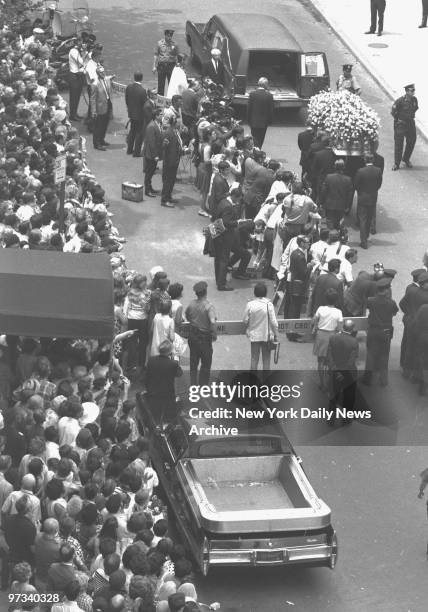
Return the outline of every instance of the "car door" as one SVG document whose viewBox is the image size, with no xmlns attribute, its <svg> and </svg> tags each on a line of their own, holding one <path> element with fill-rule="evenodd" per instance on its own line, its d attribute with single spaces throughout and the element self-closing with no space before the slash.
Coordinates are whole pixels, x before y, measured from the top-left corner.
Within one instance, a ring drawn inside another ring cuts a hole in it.
<svg viewBox="0 0 428 612">
<path fill-rule="evenodd" d="M 330 82 L 328 66 L 325 53 L 321 52 L 308 52 L 300 54 L 300 73 L 297 85 L 297 92 L 300 98 L 307 99 L 324 90 L 328 89 Z"/>
</svg>

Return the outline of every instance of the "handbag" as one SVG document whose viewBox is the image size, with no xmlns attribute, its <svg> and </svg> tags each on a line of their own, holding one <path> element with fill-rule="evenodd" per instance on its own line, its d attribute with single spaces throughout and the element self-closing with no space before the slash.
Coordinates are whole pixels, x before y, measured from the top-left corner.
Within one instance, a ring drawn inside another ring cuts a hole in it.
<svg viewBox="0 0 428 612">
<path fill-rule="evenodd" d="M 215 221 L 208 225 L 208 229 L 209 233 L 213 240 L 214 239 L 215 239 L 223 234 L 226 230 L 222 219 L 220 218 L 215 220 Z"/>
</svg>

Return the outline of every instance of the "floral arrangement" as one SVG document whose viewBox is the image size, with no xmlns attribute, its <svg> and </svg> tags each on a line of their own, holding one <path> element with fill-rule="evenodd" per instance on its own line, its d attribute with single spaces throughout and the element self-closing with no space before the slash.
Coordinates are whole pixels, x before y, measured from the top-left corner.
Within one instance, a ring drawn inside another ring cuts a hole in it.
<svg viewBox="0 0 428 612">
<path fill-rule="evenodd" d="M 326 91 L 311 97 L 308 107 L 308 122 L 314 127 L 327 133 L 336 143 L 351 143 L 356 141 L 363 142 L 372 142 L 378 139 L 378 134 L 380 123 L 377 113 L 364 103 L 359 96 L 347 91 Z"/>
</svg>

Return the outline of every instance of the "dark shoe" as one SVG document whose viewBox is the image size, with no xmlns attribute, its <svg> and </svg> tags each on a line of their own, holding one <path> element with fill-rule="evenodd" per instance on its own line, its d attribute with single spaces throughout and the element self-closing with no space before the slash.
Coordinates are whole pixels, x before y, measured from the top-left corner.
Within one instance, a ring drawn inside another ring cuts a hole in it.
<svg viewBox="0 0 428 612">
<path fill-rule="evenodd" d="M 417 27 L 420 28 L 425 28 L 428 26 L 425 24 L 421 24 Z"/>
<path fill-rule="evenodd" d="M 151 197 L 156 197 L 156 194 L 155 194 L 150 191 L 146 191 L 145 194 L 146 196 Z"/>
<path fill-rule="evenodd" d="M 396 171 L 399 170 L 400 167 L 399 164 L 394 164 L 392 168 L 392 171 Z"/>
<path fill-rule="evenodd" d="M 377 35 L 377 36 L 381 37 L 379 36 L 382 36 L 382 32 L 378 32 Z"/>
<path fill-rule="evenodd" d="M 94 150 L 95 149 L 103 151 L 106 151 L 107 149 L 106 147 L 102 145 L 97 145 L 99 146 L 94 146 Z"/>
<path fill-rule="evenodd" d="M 363 34 L 375 34 L 375 32 L 371 30 L 367 31 Z"/>
<path fill-rule="evenodd" d="M 233 291 L 234 289 L 233 287 L 225 286 L 221 287 L 217 287 L 218 291 Z"/>
<path fill-rule="evenodd" d="M 234 272 L 232 270 L 232 276 L 234 279 L 247 280 L 251 277 L 246 273 Z"/>
<path fill-rule="evenodd" d="M 104 140 L 101 144 L 104 146 L 110 146 L 110 143 L 109 143 L 105 141 Z"/>
<path fill-rule="evenodd" d="M 368 243 L 366 242 L 362 242 L 361 244 L 360 242 L 360 247 L 363 249 L 368 249 Z"/>
<path fill-rule="evenodd" d="M 160 192 L 160 190 L 155 190 L 157 189 L 150 188 L 150 192 L 155 195 L 158 195 Z"/>
<path fill-rule="evenodd" d="M 407 168 L 412 168 L 413 166 L 413 164 L 409 161 L 411 160 L 403 160 Z"/>
<path fill-rule="evenodd" d="M 173 208 L 175 207 L 173 203 L 169 202 L 163 202 L 162 201 L 161 206 L 169 208 Z"/>
<path fill-rule="evenodd" d="M 131 151 L 127 150 L 126 153 L 127 155 L 131 155 L 134 153 Z"/>
</svg>

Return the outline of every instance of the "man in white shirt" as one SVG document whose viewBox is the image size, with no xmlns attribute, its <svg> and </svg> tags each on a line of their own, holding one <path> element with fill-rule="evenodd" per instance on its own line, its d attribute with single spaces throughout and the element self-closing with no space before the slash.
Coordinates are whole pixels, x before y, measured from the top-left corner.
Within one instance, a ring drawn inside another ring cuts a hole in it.
<svg viewBox="0 0 428 612">
<path fill-rule="evenodd" d="M 358 259 L 358 254 L 357 250 L 353 248 L 349 248 L 345 254 L 345 258 L 341 260 L 341 263 L 339 272 L 337 275 L 338 279 L 342 281 L 345 287 L 350 286 L 354 279 L 352 265 L 356 263 Z"/>
<path fill-rule="evenodd" d="M 267 285 L 263 282 L 257 282 L 254 288 L 254 294 L 255 298 L 247 303 L 244 313 L 243 321 L 246 325 L 246 332 L 251 344 L 251 363 L 250 368 L 253 372 L 257 370 L 260 353 L 262 353 L 262 357 L 263 371 L 270 371 L 270 362 L 271 350 L 269 345 L 270 341 L 276 342 L 278 334 L 278 324 L 272 302 L 267 297 Z"/>
<path fill-rule="evenodd" d="M 328 268 L 327 263 L 332 259 L 336 259 L 344 260 L 346 252 L 351 248 L 342 242 L 341 243 L 339 231 L 335 230 L 331 230 L 329 234 L 329 244 L 326 250 L 324 257 L 325 261 L 322 267 L 322 272 L 327 272 Z"/>
<path fill-rule="evenodd" d="M 69 104 L 69 110 L 70 120 L 75 121 L 82 119 L 82 117 L 77 114 L 80 98 L 82 92 L 84 80 L 85 61 L 86 51 L 86 43 L 76 43 L 70 51 L 68 56 L 69 64 L 69 89 L 70 93 Z"/>
</svg>

